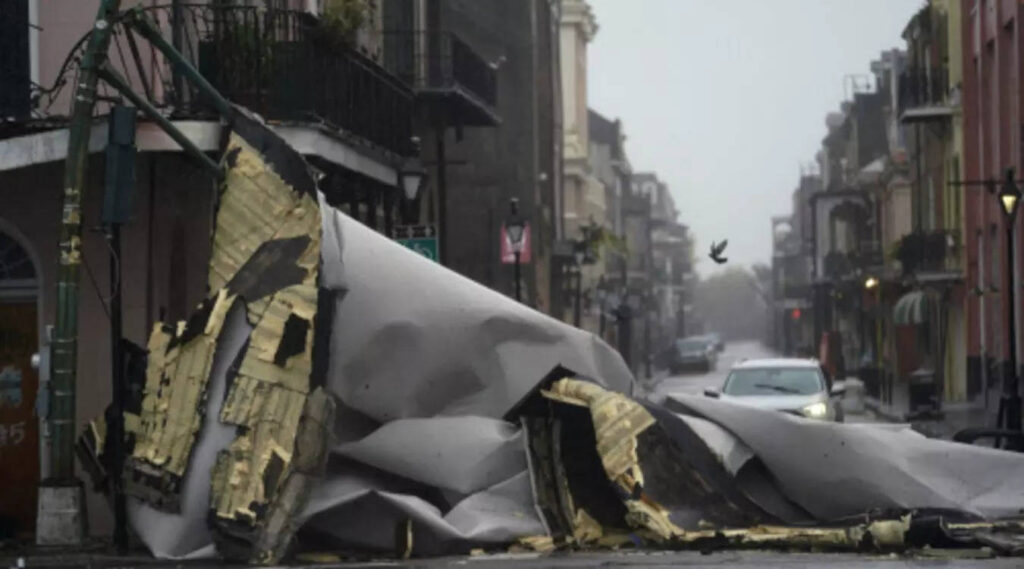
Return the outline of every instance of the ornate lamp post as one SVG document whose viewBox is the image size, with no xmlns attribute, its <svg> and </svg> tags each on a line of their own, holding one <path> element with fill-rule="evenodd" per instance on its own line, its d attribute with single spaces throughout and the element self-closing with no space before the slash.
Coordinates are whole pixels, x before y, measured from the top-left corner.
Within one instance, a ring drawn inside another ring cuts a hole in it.
<svg viewBox="0 0 1024 569">
<path fill-rule="evenodd" d="M 1006 221 L 1007 257 L 1007 296 L 1009 307 L 1005 314 L 1008 319 L 1009 360 L 1010 366 L 1006 380 L 1003 385 L 1003 392 L 997 419 L 1000 427 L 1016 431 L 1021 431 L 1021 399 L 1018 386 L 1018 366 L 1016 352 L 1015 294 L 1013 270 L 1015 254 L 1014 239 L 1015 219 L 1021 196 L 1021 191 L 1014 180 L 1014 170 L 1010 167 L 1006 172 L 1006 176 L 997 196 Z"/>
<path fill-rule="evenodd" d="M 426 171 L 417 158 L 412 158 L 405 162 L 398 173 L 398 181 L 403 194 L 406 199 L 405 208 L 407 214 L 403 216 L 404 222 L 408 222 L 412 216 L 408 215 L 408 211 L 412 206 L 423 187 L 427 176 Z"/>
<path fill-rule="evenodd" d="M 521 291 L 520 258 L 524 247 L 525 227 L 526 227 L 525 220 L 520 216 L 518 206 L 518 198 L 510 198 L 510 216 L 506 222 L 506 233 L 509 240 L 514 259 L 514 264 L 515 298 L 517 302 L 521 302 Z"/>
<path fill-rule="evenodd" d="M 576 280 L 574 289 L 573 310 L 573 324 L 578 328 L 581 324 L 582 268 L 587 256 L 586 251 L 587 244 L 586 240 L 580 240 L 575 243 L 573 253 Z"/>
</svg>

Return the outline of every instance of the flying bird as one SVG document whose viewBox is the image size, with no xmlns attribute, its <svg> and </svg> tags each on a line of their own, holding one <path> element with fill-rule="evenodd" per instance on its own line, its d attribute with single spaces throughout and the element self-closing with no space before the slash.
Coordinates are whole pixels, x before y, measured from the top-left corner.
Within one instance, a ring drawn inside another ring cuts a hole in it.
<svg viewBox="0 0 1024 569">
<path fill-rule="evenodd" d="M 718 264 L 725 264 L 729 259 L 721 256 L 725 249 L 728 243 L 728 239 L 726 239 L 721 242 L 716 244 L 715 242 L 711 242 L 709 257 Z"/>
</svg>

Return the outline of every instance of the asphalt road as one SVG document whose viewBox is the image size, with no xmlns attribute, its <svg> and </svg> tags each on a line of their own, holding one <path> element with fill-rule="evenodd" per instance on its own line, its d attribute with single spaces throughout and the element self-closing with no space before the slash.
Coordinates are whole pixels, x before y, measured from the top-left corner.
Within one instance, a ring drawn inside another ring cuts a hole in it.
<svg viewBox="0 0 1024 569">
<path fill-rule="evenodd" d="M 660 404 L 669 394 L 682 394 L 701 395 L 706 388 L 721 388 L 732 366 L 741 360 L 780 357 L 758 341 L 739 341 L 728 343 L 724 352 L 720 353 L 716 369 L 709 372 L 694 372 L 674 375 L 670 375 L 663 371 L 655 374 L 644 386 L 647 398 Z M 845 421 L 851 423 L 878 422 L 877 418 L 869 414 L 854 414 L 847 407 Z"/>
<path fill-rule="evenodd" d="M 825 567 L 830 569 L 903 568 L 949 568 L 953 567 L 1008 568 L 1021 566 L 1021 558 L 991 558 L 991 553 L 983 550 L 935 550 L 912 555 L 754 551 L 723 551 L 706 554 L 695 552 L 662 551 L 624 552 L 580 552 L 545 555 L 535 554 L 506 554 L 414 560 L 401 562 L 381 561 L 363 563 L 325 564 L 318 567 L 337 567 L 347 569 L 372 569 L 388 567 L 445 568 L 449 567 L 511 569 L 545 567 L 570 569 L 595 567 L 648 569 L 677 567 L 696 568 L 794 568 L 807 569 Z"/>
<path fill-rule="evenodd" d="M 705 388 L 713 387 L 721 388 L 730 368 L 740 360 L 774 357 L 777 355 L 757 341 L 742 341 L 728 343 L 724 352 L 720 353 L 716 369 L 706 373 L 702 372 L 696 372 L 674 375 L 657 374 L 647 386 L 649 397 L 657 401 L 663 399 L 666 395 L 675 393 L 702 394 Z"/>
</svg>

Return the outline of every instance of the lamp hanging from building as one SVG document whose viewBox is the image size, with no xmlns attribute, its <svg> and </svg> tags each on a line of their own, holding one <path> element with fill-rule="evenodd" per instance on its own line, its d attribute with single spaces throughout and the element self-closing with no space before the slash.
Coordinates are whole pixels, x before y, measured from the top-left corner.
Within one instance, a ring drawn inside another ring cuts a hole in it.
<svg viewBox="0 0 1024 569">
<path fill-rule="evenodd" d="M 403 166 L 399 173 L 400 183 L 404 194 L 408 201 L 414 201 L 423 187 L 427 175 L 425 170 L 417 158 L 410 158 Z"/>
<path fill-rule="evenodd" d="M 1014 168 L 1008 168 L 1006 172 L 1006 177 L 1003 184 L 1000 189 L 998 197 L 1004 213 L 1010 221 L 1014 220 L 1019 204 L 1021 196 L 1021 191 L 1014 180 Z"/>
</svg>

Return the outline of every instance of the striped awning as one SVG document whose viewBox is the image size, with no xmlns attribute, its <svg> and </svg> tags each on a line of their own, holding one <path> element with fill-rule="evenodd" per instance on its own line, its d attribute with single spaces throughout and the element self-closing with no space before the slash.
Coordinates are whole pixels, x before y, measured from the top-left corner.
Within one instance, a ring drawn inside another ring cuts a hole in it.
<svg viewBox="0 0 1024 569">
<path fill-rule="evenodd" d="M 934 310 L 934 299 L 922 290 L 916 290 L 907 293 L 900 297 L 896 303 L 893 310 L 893 322 L 898 325 L 905 325 L 920 324 L 929 321 Z"/>
</svg>

